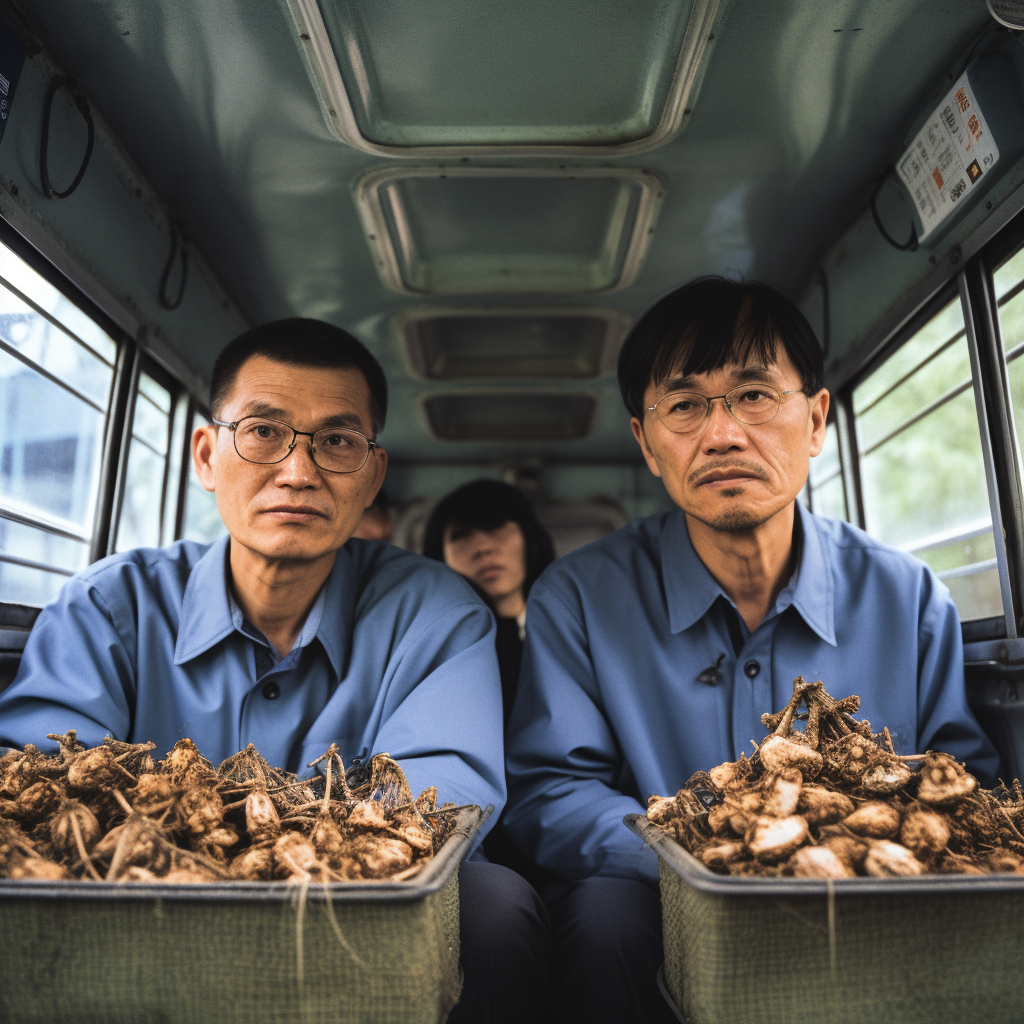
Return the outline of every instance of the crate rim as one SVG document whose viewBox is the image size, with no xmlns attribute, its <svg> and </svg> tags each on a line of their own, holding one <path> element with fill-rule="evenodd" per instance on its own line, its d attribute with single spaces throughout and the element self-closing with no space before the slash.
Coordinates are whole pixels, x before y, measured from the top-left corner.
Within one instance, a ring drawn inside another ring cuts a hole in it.
<svg viewBox="0 0 1024 1024">
<path fill-rule="evenodd" d="M 1 879 L 0 884 L 0 899 L 42 899 L 159 902 L 282 903 L 295 899 L 301 890 L 294 882 L 233 882 L 187 884 L 115 882 L 76 880 L 49 881 Z M 306 891 L 306 901 L 331 904 L 408 903 L 420 901 L 444 888 L 460 864 L 477 831 L 493 811 L 493 804 L 483 809 L 467 807 L 460 811 L 456 831 L 445 842 L 418 880 L 406 882 L 373 881 L 334 882 L 327 885 L 310 885 Z"/>
<path fill-rule="evenodd" d="M 719 875 L 707 868 L 689 853 L 675 840 L 650 823 L 645 815 L 633 813 L 624 816 L 623 823 L 647 844 L 681 879 L 694 888 L 708 893 L 738 897 L 761 897 L 765 896 L 808 897 L 870 895 L 925 895 L 1024 890 L 1024 875 L 958 875 L 940 874 L 884 879 L 861 877 L 849 879 L 758 878 Z"/>
</svg>

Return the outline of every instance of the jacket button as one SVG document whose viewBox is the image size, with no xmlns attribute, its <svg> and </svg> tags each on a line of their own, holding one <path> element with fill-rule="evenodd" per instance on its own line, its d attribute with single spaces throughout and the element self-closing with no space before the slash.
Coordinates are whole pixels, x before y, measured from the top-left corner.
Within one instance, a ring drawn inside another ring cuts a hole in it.
<svg viewBox="0 0 1024 1024">
<path fill-rule="evenodd" d="M 747 676 L 752 679 L 758 675 L 760 670 L 760 666 L 758 662 L 754 660 L 749 660 L 744 666 L 744 671 Z"/>
<path fill-rule="evenodd" d="M 262 689 L 263 696 L 268 700 L 276 700 L 280 694 L 279 686 L 274 682 L 267 682 Z"/>
</svg>

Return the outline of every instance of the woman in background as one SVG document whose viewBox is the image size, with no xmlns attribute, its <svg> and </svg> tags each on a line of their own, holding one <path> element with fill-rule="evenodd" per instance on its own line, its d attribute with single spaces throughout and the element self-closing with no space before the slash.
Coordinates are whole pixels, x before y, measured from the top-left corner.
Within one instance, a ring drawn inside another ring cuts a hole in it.
<svg viewBox="0 0 1024 1024">
<path fill-rule="evenodd" d="M 464 485 L 446 496 L 436 507 L 428 520 L 423 541 L 423 555 L 442 561 L 466 579 L 491 607 L 497 623 L 496 647 L 501 680 L 505 724 L 506 728 L 518 681 L 526 622 L 526 601 L 530 588 L 545 567 L 555 559 L 551 537 L 540 523 L 527 497 L 517 487 L 498 481 L 483 479 Z M 544 873 L 525 859 L 512 842 L 500 819 L 482 843 L 488 860 L 515 870 L 540 891 L 545 881 Z"/>
<path fill-rule="evenodd" d="M 527 497 L 517 487 L 498 481 L 485 479 L 466 484 L 449 494 L 436 506 L 427 523 L 423 544 L 423 555 L 442 561 L 469 581 L 492 608 L 497 622 L 496 645 L 501 678 L 506 726 L 517 684 L 525 632 L 526 600 L 533 582 L 555 557 L 551 538 L 539 521 Z"/>
</svg>

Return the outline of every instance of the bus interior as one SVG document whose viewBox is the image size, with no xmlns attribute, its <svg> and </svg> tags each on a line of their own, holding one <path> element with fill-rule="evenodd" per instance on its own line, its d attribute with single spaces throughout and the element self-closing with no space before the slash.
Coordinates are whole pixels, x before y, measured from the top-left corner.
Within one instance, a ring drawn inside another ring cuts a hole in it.
<svg viewBox="0 0 1024 1024">
<path fill-rule="evenodd" d="M 631 324 L 664 293 L 701 274 L 766 281 L 796 301 L 818 333 L 833 401 L 827 439 L 802 498 L 814 511 L 845 519 L 929 563 L 950 589 L 961 615 L 970 701 L 1014 778 L 1024 767 L 1024 492 L 1018 426 L 1024 415 L 1024 42 L 1022 5 L 995 0 L 519 0 L 391 0 L 1 0 L 0 34 L 0 688 L 10 682 L 35 615 L 70 576 L 109 553 L 186 538 L 212 541 L 222 530 L 211 496 L 200 487 L 187 457 L 190 431 L 208 415 L 208 378 L 218 350 L 248 326 L 287 316 L 321 317 L 354 333 L 384 364 L 391 390 L 385 486 L 397 544 L 417 551 L 431 506 L 455 486 L 483 476 L 518 483 L 532 498 L 560 554 L 670 504 L 632 439 L 615 378 L 616 353 Z M 955 149 L 953 118 L 977 161 Z"/>
</svg>

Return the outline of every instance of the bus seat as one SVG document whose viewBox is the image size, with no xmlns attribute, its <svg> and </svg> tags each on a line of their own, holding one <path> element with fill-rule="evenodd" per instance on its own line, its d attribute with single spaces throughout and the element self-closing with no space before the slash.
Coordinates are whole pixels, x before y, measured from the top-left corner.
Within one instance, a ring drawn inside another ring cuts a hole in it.
<svg viewBox="0 0 1024 1024">
<path fill-rule="evenodd" d="M 32 627 L 40 610 L 20 605 L 6 604 L 0 606 L 0 693 L 13 681 L 17 672 L 25 645 Z"/>
<path fill-rule="evenodd" d="M 1024 771 L 1024 661 L 1015 664 L 986 659 L 982 660 L 965 660 L 965 670 L 969 703 L 979 722 L 997 749 L 1001 762 L 1001 778 L 1007 781 L 1014 778 L 1021 778 Z"/>
</svg>

